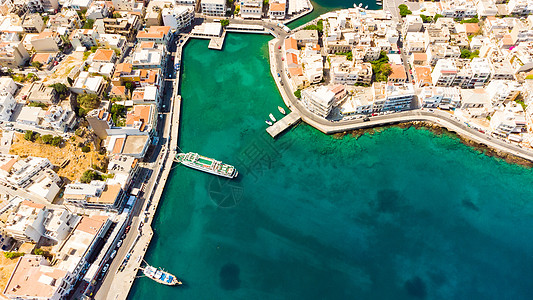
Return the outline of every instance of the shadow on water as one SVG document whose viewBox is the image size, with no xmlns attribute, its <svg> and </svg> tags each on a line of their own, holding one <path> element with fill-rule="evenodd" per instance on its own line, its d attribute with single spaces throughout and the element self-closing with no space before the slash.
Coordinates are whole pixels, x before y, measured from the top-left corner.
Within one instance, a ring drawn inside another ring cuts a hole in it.
<svg viewBox="0 0 533 300">
<path fill-rule="evenodd" d="M 241 282 L 240 278 L 239 277 L 240 273 L 240 269 L 237 265 L 232 263 L 228 263 L 223 266 L 220 271 L 220 286 L 225 290 L 236 290 L 240 288 Z"/>
<path fill-rule="evenodd" d="M 421 278 L 417 276 L 416 276 L 405 282 L 404 286 L 409 295 L 422 299 L 426 297 L 427 293 L 427 289 L 425 284 Z"/>
</svg>

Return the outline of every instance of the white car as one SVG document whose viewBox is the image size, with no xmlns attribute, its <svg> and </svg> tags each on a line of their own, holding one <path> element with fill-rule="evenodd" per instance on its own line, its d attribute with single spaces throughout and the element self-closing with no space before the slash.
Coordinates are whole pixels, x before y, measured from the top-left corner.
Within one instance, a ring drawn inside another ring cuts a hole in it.
<svg viewBox="0 0 533 300">
<path fill-rule="evenodd" d="M 112 259 L 116 256 L 117 252 L 117 250 L 113 250 L 110 256 L 111 260 Z"/>
<path fill-rule="evenodd" d="M 120 248 L 123 242 L 122 240 L 119 240 L 117 244 L 117 248 Z"/>
</svg>

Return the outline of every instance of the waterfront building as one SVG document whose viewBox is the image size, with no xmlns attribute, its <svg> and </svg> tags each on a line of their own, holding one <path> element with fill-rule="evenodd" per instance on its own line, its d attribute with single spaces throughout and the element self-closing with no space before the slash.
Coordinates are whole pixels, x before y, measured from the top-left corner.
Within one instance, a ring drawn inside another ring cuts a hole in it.
<svg viewBox="0 0 533 300">
<path fill-rule="evenodd" d="M 439 107 L 443 109 L 452 109 L 460 106 L 461 98 L 459 88 L 455 87 L 436 87 L 426 86 L 421 89 L 419 96 L 420 101 L 422 107 L 433 108 Z"/>
<path fill-rule="evenodd" d="M 411 104 L 414 99 L 415 95 L 413 84 L 409 83 L 396 83 L 374 82 L 372 88 L 373 96 L 374 100 L 374 104 L 373 108 L 374 112 L 387 111 L 397 111 L 404 110 L 410 108 Z"/>
<path fill-rule="evenodd" d="M 128 188 L 133 178 L 137 172 L 139 165 L 139 159 L 129 156 L 121 155 L 117 154 L 109 157 L 109 161 L 107 170 L 109 174 L 114 174 L 114 177 L 112 178 L 113 182 L 121 184 L 122 189 L 126 191 Z M 109 182 L 112 179 L 108 179 Z"/>
<path fill-rule="evenodd" d="M 302 103 L 312 112 L 316 114 L 321 117 L 326 118 L 330 113 L 335 102 L 335 93 L 330 90 L 325 86 L 318 86 L 320 87 L 304 89 L 301 93 L 302 97 Z"/>
<path fill-rule="evenodd" d="M 150 133 L 133 128 L 123 127 L 125 128 L 116 128 L 108 129 L 107 132 L 108 136 L 104 142 L 104 145 L 110 155 L 119 154 L 131 156 L 135 158 L 143 158 L 151 142 Z"/>
<path fill-rule="evenodd" d="M 489 96 L 484 89 L 477 88 L 475 89 L 460 89 L 461 97 L 461 103 L 460 110 L 456 110 L 455 113 L 461 113 L 466 115 L 471 118 L 484 118 L 488 116 L 492 111 L 492 107 L 491 100 Z"/>
<path fill-rule="evenodd" d="M 159 46 L 152 42 L 140 42 L 132 55 L 132 68 L 137 69 L 146 69 L 163 68 L 166 61 L 164 58 L 164 46 Z"/>
<path fill-rule="evenodd" d="M 208 16 L 215 16 L 224 17 L 226 13 L 226 0 L 202 0 L 201 3 L 201 9 L 202 13 Z"/>
<path fill-rule="evenodd" d="M 162 9 L 161 15 L 164 26 L 168 26 L 173 29 L 180 31 L 185 28 L 190 26 L 194 18 L 194 6 L 175 6 L 177 7 L 169 8 L 166 7 Z"/>
<path fill-rule="evenodd" d="M 268 12 L 270 19 L 277 20 L 281 20 L 285 18 L 286 12 L 286 0 L 276 0 L 269 2 L 269 12 Z"/>
<path fill-rule="evenodd" d="M 157 119 L 155 112 L 155 105 L 135 105 L 132 110 L 127 113 L 125 127 L 133 128 L 137 129 L 141 131 L 151 132 L 155 127 Z"/>
<path fill-rule="evenodd" d="M 341 104 L 339 108 L 342 115 L 344 116 L 363 115 L 367 115 L 373 113 L 373 107 L 374 101 L 372 91 L 372 87 L 366 87 L 362 88 L 360 87 L 356 87 L 351 95 L 349 95 L 345 101 Z"/>
<path fill-rule="evenodd" d="M 242 18 L 247 19 L 261 19 L 262 17 L 263 5 L 263 1 L 261 0 L 240 0 L 240 13 Z"/>
<path fill-rule="evenodd" d="M 526 126 L 526 120 L 523 109 L 518 103 L 511 102 L 506 105 L 500 110 L 496 110 L 491 117 L 490 122 L 490 127 L 493 132 L 494 133 L 507 138 L 510 134 L 521 133 L 525 130 Z"/>
</svg>

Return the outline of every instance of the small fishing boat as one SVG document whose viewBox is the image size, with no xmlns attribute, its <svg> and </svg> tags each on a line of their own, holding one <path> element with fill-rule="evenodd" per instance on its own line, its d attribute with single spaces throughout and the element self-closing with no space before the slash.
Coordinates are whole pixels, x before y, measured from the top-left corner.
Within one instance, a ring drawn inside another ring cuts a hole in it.
<svg viewBox="0 0 533 300">
<path fill-rule="evenodd" d="M 363 6 L 361 5 L 364 3 L 360 3 L 359 6 L 359 8 Z"/>
<path fill-rule="evenodd" d="M 267 123 L 265 124 L 269 124 L 267 125 L 271 126 L 274 124 L 269 120 L 264 121 Z"/>
<path fill-rule="evenodd" d="M 278 109 L 280 112 L 281 113 L 284 115 L 286 114 L 285 110 L 280 106 L 278 106 Z"/>
<path fill-rule="evenodd" d="M 277 121 L 273 114 L 271 113 L 270 112 L 269 116 L 272 121 L 275 122 Z"/>
<path fill-rule="evenodd" d="M 365 10 L 368 9 L 368 5 L 366 5 L 365 8 Z"/>
</svg>

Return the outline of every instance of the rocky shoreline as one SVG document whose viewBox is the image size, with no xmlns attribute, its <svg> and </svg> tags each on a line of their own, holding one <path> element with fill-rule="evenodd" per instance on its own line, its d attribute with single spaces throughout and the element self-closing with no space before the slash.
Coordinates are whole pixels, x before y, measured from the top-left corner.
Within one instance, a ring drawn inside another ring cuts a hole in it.
<svg viewBox="0 0 533 300">
<path fill-rule="evenodd" d="M 430 122 L 422 121 L 414 121 L 412 122 L 408 122 L 371 128 L 360 129 L 339 133 L 333 134 L 334 138 L 342 138 L 347 135 L 349 135 L 357 139 L 365 134 L 373 134 L 384 130 L 391 127 L 395 127 L 403 129 L 408 129 L 412 127 L 416 129 L 426 129 L 437 135 L 447 134 L 458 137 L 463 144 L 473 148 L 477 151 L 491 157 L 494 157 L 505 160 L 507 163 L 519 165 L 530 168 L 533 168 L 533 161 L 527 160 L 509 153 L 495 149 L 484 144 L 477 142 L 439 125 Z"/>
</svg>

